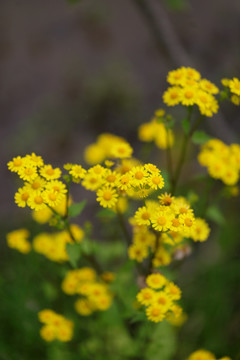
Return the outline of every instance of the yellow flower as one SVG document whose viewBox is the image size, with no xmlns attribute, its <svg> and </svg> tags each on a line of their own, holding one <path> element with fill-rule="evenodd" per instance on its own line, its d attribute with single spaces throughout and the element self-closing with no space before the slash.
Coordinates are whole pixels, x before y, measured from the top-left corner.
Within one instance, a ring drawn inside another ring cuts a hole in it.
<svg viewBox="0 0 240 360">
<path fill-rule="evenodd" d="M 199 84 L 201 89 L 209 93 L 210 94 L 218 94 L 219 92 L 219 90 L 216 85 L 213 84 L 213 83 L 206 79 L 202 79 Z"/>
<path fill-rule="evenodd" d="M 177 86 L 172 86 L 174 87 L 170 87 L 164 92 L 163 96 L 163 100 L 165 104 L 166 103 L 169 106 L 174 106 L 180 103 L 181 97 L 181 88 Z"/>
<path fill-rule="evenodd" d="M 21 179 L 31 182 L 38 176 L 37 170 L 36 166 L 34 166 L 29 163 L 19 169 L 18 173 Z"/>
<path fill-rule="evenodd" d="M 240 104 L 240 96 L 233 94 L 235 95 L 232 95 L 230 99 L 233 104 L 237 106 L 239 106 Z"/>
<path fill-rule="evenodd" d="M 117 158 L 124 159 L 122 158 L 127 158 L 131 157 L 133 150 L 131 146 L 128 143 L 124 142 L 117 142 L 117 143 L 112 145 L 111 150 L 111 156 Z"/>
<path fill-rule="evenodd" d="M 131 244 L 133 245 L 129 246 L 128 251 L 129 258 L 132 260 L 137 260 L 135 261 L 141 262 L 146 258 L 148 257 L 148 250 L 145 246 L 137 244 Z"/>
<path fill-rule="evenodd" d="M 194 241 L 206 241 L 209 235 L 210 231 L 210 229 L 208 225 L 205 220 L 200 218 L 196 218 L 195 221 L 195 225 L 193 231 L 192 230 L 191 236 Z"/>
<path fill-rule="evenodd" d="M 76 180 L 80 179 L 83 179 L 85 175 L 86 171 L 87 170 L 83 169 L 81 165 L 74 165 L 71 167 L 71 171 L 70 169 L 69 174 L 73 176 L 73 178 L 78 179 Z"/>
<path fill-rule="evenodd" d="M 106 207 L 112 208 L 116 205 L 118 197 L 118 195 L 115 189 L 109 186 L 104 186 L 104 187 L 99 189 L 97 192 L 97 201 L 99 201 L 101 206 Z"/>
<path fill-rule="evenodd" d="M 47 207 L 44 208 L 44 209 L 37 211 L 34 210 L 32 213 L 32 218 L 37 222 L 41 224 L 44 224 L 48 222 L 51 218 L 53 214 L 52 210 Z"/>
<path fill-rule="evenodd" d="M 32 155 L 26 155 L 26 159 L 31 163 L 36 166 L 39 167 L 43 166 L 44 163 L 42 157 L 37 155 L 34 153 L 30 154 Z"/>
<path fill-rule="evenodd" d="M 154 140 L 155 138 L 155 124 L 151 123 L 144 123 L 139 126 L 138 131 L 138 136 L 140 140 L 141 141 L 146 142 L 150 142 Z"/>
<path fill-rule="evenodd" d="M 95 144 L 95 143 L 86 147 L 85 151 L 84 152 L 84 159 L 87 164 L 92 165 L 98 164 L 103 162 L 105 160 L 106 156 L 106 154 L 103 148 L 98 144 Z"/>
<path fill-rule="evenodd" d="M 165 285 L 167 281 L 165 277 L 159 273 L 153 273 L 147 277 L 146 282 L 149 287 L 153 289 L 160 289 Z"/>
<path fill-rule="evenodd" d="M 158 211 L 152 215 L 151 219 L 152 225 L 155 230 L 162 231 L 166 231 L 170 229 L 172 225 L 172 220 L 174 217 L 173 213 L 170 211 L 164 211 L 160 210 L 162 211 Z"/>
<path fill-rule="evenodd" d="M 25 183 L 25 186 L 28 187 L 31 192 L 34 192 L 39 190 L 43 190 L 46 184 L 46 180 L 39 176 L 38 175 L 35 179 L 29 182 Z"/>
<path fill-rule="evenodd" d="M 65 195 L 61 193 L 56 191 L 51 190 L 47 190 L 43 192 L 42 193 L 41 195 L 43 199 L 45 204 L 49 205 L 50 207 L 54 207 L 58 205 L 58 204 L 62 202 L 64 196 Z"/>
<path fill-rule="evenodd" d="M 183 88 L 180 94 L 180 100 L 182 104 L 183 105 L 190 106 L 195 104 L 197 100 L 197 92 L 195 88 L 193 87 L 187 86 Z"/>
<path fill-rule="evenodd" d="M 205 350 L 197 350 L 188 357 L 187 360 L 216 360 L 215 356 L 210 352 Z"/>
<path fill-rule="evenodd" d="M 161 306 L 162 310 L 164 313 L 168 311 L 172 305 L 172 301 L 169 295 L 164 291 L 158 291 L 160 292 L 156 292 L 153 299 L 153 300 L 154 305 L 155 303 Z"/>
<path fill-rule="evenodd" d="M 46 204 L 44 203 L 44 199 L 43 195 L 41 191 L 37 191 L 33 193 L 29 196 L 28 204 L 30 207 L 32 209 L 37 211 L 46 208 Z"/>
<path fill-rule="evenodd" d="M 88 316 L 92 314 L 95 309 L 95 307 L 92 302 L 91 302 L 87 299 L 78 299 L 75 303 L 74 305 L 76 312 L 83 316 Z"/>
<path fill-rule="evenodd" d="M 104 176 L 103 180 L 105 181 L 107 185 L 112 186 L 116 186 L 118 180 L 120 176 L 116 171 L 113 171 L 109 169 L 107 169 L 104 175 Z"/>
<path fill-rule="evenodd" d="M 88 190 L 95 191 L 100 188 L 103 184 L 103 180 L 101 175 L 89 170 L 85 176 L 82 182 L 82 186 L 86 188 Z"/>
<path fill-rule="evenodd" d="M 131 180 L 132 178 L 129 173 L 122 175 L 119 179 L 117 183 L 118 188 L 121 190 L 128 190 L 131 186 Z"/>
<path fill-rule="evenodd" d="M 14 200 L 15 198 L 15 203 L 20 207 L 26 207 L 27 204 L 28 206 L 28 202 L 31 192 L 30 192 L 28 187 L 26 186 L 22 187 L 24 188 L 19 188 L 15 195 Z"/>
<path fill-rule="evenodd" d="M 60 178 L 61 174 L 61 170 L 58 168 L 52 168 L 52 165 L 45 165 L 40 169 L 40 173 L 45 179 L 50 180 L 52 180 Z"/>
<path fill-rule="evenodd" d="M 146 178 L 148 175 L 147 171 L 145 170 L 144 166 L 134 166 L 129 173 L 130 176 L 132 177 L 131 182 L 132 186 L 136 187 L 140 187 L 140 186 L 145 184 L 146 180 Z"/>
<path fill-rule="evenodd" d="M 182 67 L 175 70 L 170 71 L 167 76 L 167 81 L 172 85 L 181 85 L 184 80 L 186 76 L 186 71 L 184 67 Z"/>
<path fill-rule="evenodd" d="M 26 229 L 18 229 L 7 234 L 6 239 L 7 237 L 7 242 L 8 246 L 15 249 L 24 254 L 25 254 L 29 253 L 31 249 L 31 245 L 27 240 L 29 236 L 30 235 L 28 230 Z"/>
<path fill-rule="evenodd" d="M 236 94 L 236 95 L 240 96 L 240 80 L 238 78 L 234 77 L 233 79 L 229 81 L 229 87 L 232 93 Z"/>
<path fill-rule="evenodd" d="M 155 291 L 147 287 L 143 289 L 137 294 L 137 300 L 138 300 L 140 304 L 148 306 L 149 305 L 152 303 L 155 293 Z"/>
<path fill-rule="evenodd" d="M 151 214 L 149 210 L 148 210 L 145 205 L 144 207 L 139 208 L 136 212 L 134 217 L 138 225 L 150 225 L 150 218 Z"/>
<path fill-rule="evenodd" d="M 8 162 L 8 169 L 13 172 L 19 172 L 20 169 L 25 166 L 26 162 L 26 158 L 22 158 L 21 156 L 16 156 L 18 157 L 14 157 L 12 161 Z"/>
<path fill-rule="evenodd" d="M 164 187 L 164 180 L 161 174 L 159 173 L 160 174 L 156 174 L 152 173 L 154 174 L 149 175 L 147 179 L 147 183 L 150 187 L 150 188 L 155 190 L 160 189 Z"/>
<path fill-rule="evenodd" d="M 159 322 L 163 320 L 165 316 L 165 313 L 161 305 L 157 304 L 152 304 L 147 308 L 146 313 L 149 320 L 155 322 Z"/>
<path fill-rule="evenodd" d="M 179 300 L 181 297 L 181 291 L 179 287 L 172 282 L 168 282 L 165 288 L 165 292 L 170 295 L 168 296 L 173 300 Z"/>
</svg>

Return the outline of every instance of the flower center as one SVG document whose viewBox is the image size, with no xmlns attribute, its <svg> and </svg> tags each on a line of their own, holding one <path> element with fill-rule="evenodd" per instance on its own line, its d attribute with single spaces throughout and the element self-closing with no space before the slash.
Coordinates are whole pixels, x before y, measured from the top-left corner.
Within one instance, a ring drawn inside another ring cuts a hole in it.
<svg viewBox="0 0 240 360">
<path fill-rule="evenodd" d="M 191 227 L 192 225 L 192 220 L 190 218 L 186 218 L 184 221 L 184 222 L 187 227 Z"/>
<path fill-rule="evenodd" d="M 56 198 L 56 194 L 52 193 L 49 194 L 49 198 L 51 201 L 55 201 L 57 197 Z"/>
<path fill-rule="evenodd" d="M 104 200 L 109 201 L 112 197 L 112 193 L 109 191 L 105 191 L 103 195 Z"/>
<path fill-rule="evenodd" d="M 27 201 L 29 197 L 29 194 L 27 193 L 23 193 L 21 196 L 22 201 Z"/>
<path fill-rule="evenodd" d="M 46 170 L 46 174 L 50 176 L 54 174 L 54 170 L 51 168 L 50 168 Z"/>
<path fill-rule="evenodd" d="M 158 316 L 160 313 L 160 309 L 154 308 L 154 310 L 153 308 L 151 312 L 152 316 Z"/>
<path fill-rule="evenodd" d="M 185 96 L 187 99 L 191 99 L 193 96 L 193 92 L 189 90 L 185 92 Z"/>
<path fill-rule="evenodd" d="M 40 205 L 41 204 L 43 203 L 43 198 L 40 196 L 36 196 L 34 199 L 35 203 Z"/>
<path fill-rule="evenodd" d="M 175 90 L 173 93 L 172 91 L 170 95 L 171 99 L 176 99 L 178 96 L 178 94 Z"/>
<path fill-rule="evenodd" d="M 14 166 L 21 166 L 22 162 L 22 160 L 20 159 L 15 159 L 14 162 Z"/>
<path fill-rule="evenodd" d="M 109 175 L 108 175 L 106 179 L 107 179 L 108 182 L 114 182 L 116 180 L 116 176 L 112 174 L 111 174 Z"/>
<path fill-rule="evenodd" d="M 161 179 L 158 177 L 153 177 L 152 180 L 153 184 L 158 185 L 160 183 Z"/>
<path fill-rule="evenodd" d="M 178 219 L 174 219 L 172 220 L 172 224 L 175 228 L 176 227 L 180 226 L 180 223 Z"/>
<path fill-rule="evenodd" d="M 33 182 L 31 186 L 32 188 L 32 189 L 36 190 L 37 189 L 41 186 L 39 182 L 35 181 L 36 182 Z"/>
<path fill-rule="evenodd" d="M 141 217 L 142 217 L 143 220 L 148 220 L 150 218 L 150 214 L 148 212 L 144 212 L 146 213 L 143 213 Z"/>
<path fill-rule="evenodd" d="M 143 175 L 142 171 L 138 171 L 135 173 L 135 177 L 137 180 L 141 180 L 142 179 L 144 175 Z"/>
<path fill-rule="evenodd" d="M 166 218 L 163 216 L 158 217 L 158 221 L 157 219 L 158 224 L 163 226 L 164 225 L 166 224 Z"/>
</svg>

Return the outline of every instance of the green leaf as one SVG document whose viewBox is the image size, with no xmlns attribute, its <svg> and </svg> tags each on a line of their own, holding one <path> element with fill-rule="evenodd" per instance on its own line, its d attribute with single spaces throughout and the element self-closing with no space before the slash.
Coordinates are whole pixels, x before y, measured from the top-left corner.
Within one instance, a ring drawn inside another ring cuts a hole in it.
<svg viewBox="0 0 240 360">
<path fill-rule="evenodd" d="M 208 208 L 206 213 L 206 217 L 213 221 L 219 225 L 223 225 L 225 223 L 225 219 L 223 215 L 217 206 L 213 205 Z"/>
<path fill-rule="evenodd" d="M 73 244 L 67 243 L 66 248 L 67 253 L 69 257 L 69 261 L 74 268 L 78 267 L 77 266 L 77 263 L 79 259 L 81 256 L 82 251 L 81 248 L 81 244 Z"/>
<path fill-rule="evenodd" d="M 83 210 L 85 206 L 87 201 L 85 200 L 83 200 L 83 201 L 79 203 L 75 203 L 71 205 L 70 205 L 68 210 L 69 212 L 69 216 L 71 217 L 75 217 L 79 215 L 80 215 L 80 214 Z"/>
<path fill-rule="evenodd" d="M 190 128 L 190 123 L 188 118 L 184 118 L 182 121 L 182 126 L 183 130 L 186 135 L 189 134 Z"/>
<path fill-rule="evenodd" d="M 203 131 L 195 131 L 192 136 L 192 142 L 195 144 L 203 144 L 210 140 L 212 137 L 207 134 Z"/>
</svg>

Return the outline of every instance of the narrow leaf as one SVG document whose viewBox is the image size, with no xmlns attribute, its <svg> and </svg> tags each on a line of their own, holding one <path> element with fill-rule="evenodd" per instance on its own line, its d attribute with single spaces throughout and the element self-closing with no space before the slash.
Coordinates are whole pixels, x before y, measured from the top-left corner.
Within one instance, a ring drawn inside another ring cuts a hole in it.
<svg viewBox="0 0 240 360">
<path fill-rule="evenodd" d="M 69 216 L 71 217 L 75 217 L 79 215 L 80 215 L 80 214 L 83 210 L 86 204 L 86 200 L 83 200 L 83 201 L 79 203 L 75 203 L 69 206 Z"/>
<path fill-rule="evenodd" d="M 207 211 L 206 213 L 206 217 L 218 224 L 221 225 L 223 225 L 225 223 L 225 219 L 223 215 L 217 206 L 210 206 Z"/>
<path fill-rule="evenodd" d="M 81 244 L 73 244 L 67 243 L 66 248 L 67 253 L 69 257 L 69 261 L 74 268 L 78 267 L 77 266 L 77 263 L 79 259 L 81 256 Z"/>
<path fill-rule="evenodd" d="M 203 144 L 210 140 L 211 138 L 211 136 L 210 136 L 203 131 L 195 131 L 192 136 L 192 142 L 195 144 Z"/>
</svg>

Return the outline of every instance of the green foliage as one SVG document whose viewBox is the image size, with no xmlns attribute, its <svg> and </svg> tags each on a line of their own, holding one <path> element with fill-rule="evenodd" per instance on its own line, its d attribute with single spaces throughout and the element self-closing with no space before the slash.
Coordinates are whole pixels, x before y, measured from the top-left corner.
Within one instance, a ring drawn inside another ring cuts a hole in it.
<svg viewBox="0 0 240 360">
<path fill-rule="evenodd" d="M 195 131 L 192 136 L 192 142 L 197 145 L 199 144 L 203 144 L 210 140 L 212 137 L 207 134 L 203 131 Z"/>
<path fill-rule="evenodd" d="M 77 268 L 77 263 L 81 256 L 82 252 L 82 245 L 77 243 L 73 244 L 68 243 L 66 246 L 66 250 L 69 257 L 69 260 L 71 264 L 74 268 Z"/>
<path fill-rule="evenodd" d="M 82 201 L 78 203 L 74 203 L 70 205 L 68 210 L 69 212 L 69 216 L 72 218 L 77 216 L 80 215 L 86 205 L 87 201 L 85 200 Z"/>
</svg>

